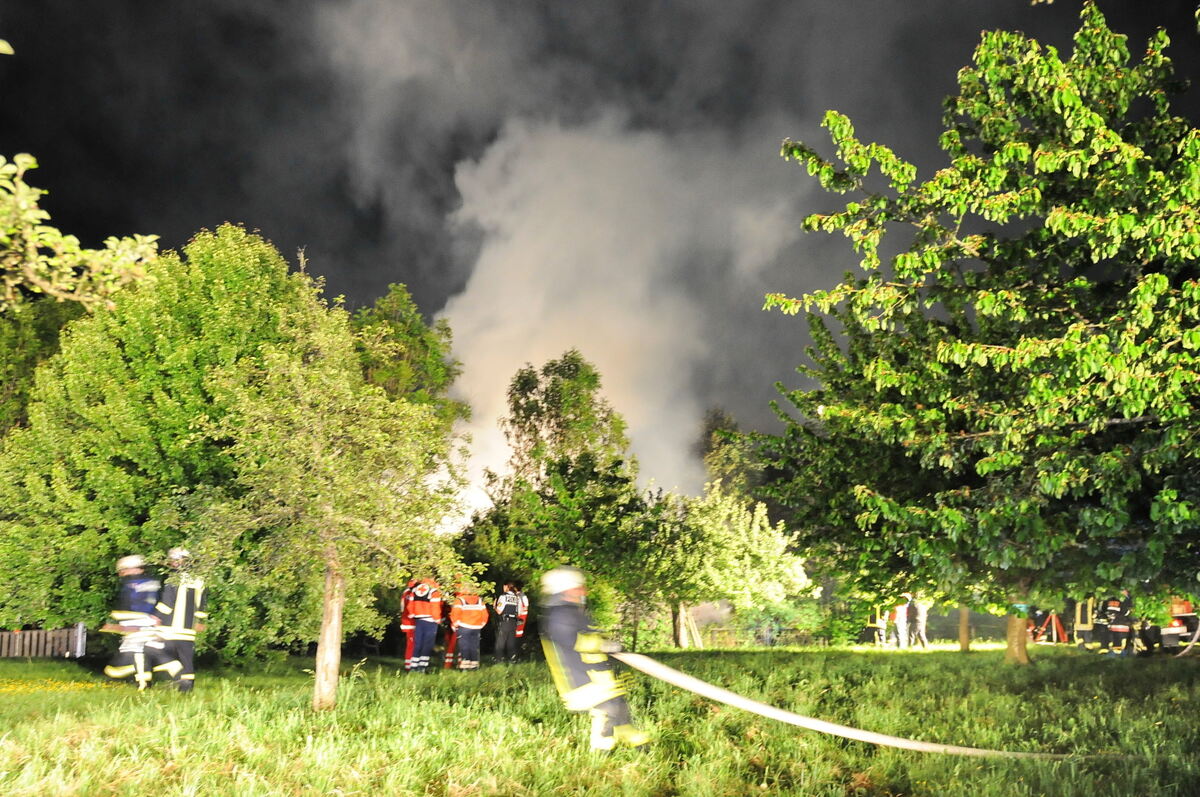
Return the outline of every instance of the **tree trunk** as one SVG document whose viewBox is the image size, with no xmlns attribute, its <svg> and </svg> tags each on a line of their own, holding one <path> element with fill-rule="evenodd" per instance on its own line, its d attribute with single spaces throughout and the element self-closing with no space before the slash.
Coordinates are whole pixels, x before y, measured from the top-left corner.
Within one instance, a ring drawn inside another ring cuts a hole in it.
<svg viewBox="0 0 1200 797">
<path fill-rule="evenodd" d="M 314 710 L 331 709 L 335 706 L 340 664 L 344 605 L 345 601 L 345 578 L 334 561 L 326 563 L 323 618 L 317 645 L 313 705 Z"/>
<path fill-rule="evenodd" d="M 1005 655 L 1005 662 L 1021 665 L 1031 664 L 1027 649 L 1027 642 L 1028 638 L 1026 618 L 1020 616 L 1012 612 L 1007 618 L 1006 635 L 1007 645 Z"/>
<path fill-rule="evenodd" d="M 958 627 L 958 638 L 961 652 L 970 652 L 970 611 L 968 607 L 964 606 L 960 606 L 959 610 Z"/>
<path fill-rule="evenodd" d="M 682 603 L 678 603 L 673 606 L 672 616 L 673 630 L 676 646 L 681 649 L 687 649 L 689 646 L 689 635 L 686 620 L 686 605 Z"/>
</svg>

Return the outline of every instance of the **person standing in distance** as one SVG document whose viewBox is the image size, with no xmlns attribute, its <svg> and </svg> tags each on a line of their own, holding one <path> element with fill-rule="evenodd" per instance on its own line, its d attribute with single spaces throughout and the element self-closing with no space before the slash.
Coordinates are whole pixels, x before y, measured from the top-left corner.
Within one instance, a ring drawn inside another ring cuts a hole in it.
<svg viewBox="0 0 1200 797">
<path fill-rule="evenodd" d="M 189 692 L 193 689 L 195 680 L 194 657 L 196 634 L 204 630 L 204 621 L 207 617 L 207 598 L 203 580 L 187 572 L 190 555 L 187 550 L 177 547 L 168 551 L 168 566 L 174 571 L 167 580 L 155 609 L 155 613 L 160 623 L 160 633 L 167 645 L 168 658 L 173 658 L 181 666 L 172 674 L 174 686 L 181 692 Z"/>
<path fill-rule="evenodd" d="M 479 648 L 481 631 L 488 622 L 488 610 L 487 605 L 474 590 L 466 586 L 460 586 L 450 613 L 451 628 L 457 639 L 457 647 L 460 670 L 474 670 L 479 668 Z"/>
<path fill-rule="evenodd" d="M 528 599 L 520 589 L 520 585 L 514 582 L 506 582 L 503 586 L 503 591 L 496 599 L 494 609 L 497 615 L 497 623 L 494 652 L 496 663 L 509 663 L 515 661 L 518 653 L 519 639 L 523 636 L 525 624 L 528 613 Z"/>
<path fill-rule="evenodd" d="M 588 711 L 592 717 L 591 746 L 593 750 L 608 751 L 619 745 L 637 747 L 649 741 L 649 735 L 634 725 L 624 689 L 614 676 L 607 653 L 620 652 L 620 643 L 604 639 L 593 626 L 592 618 L 585 608 L 586 586 L 583 573 L 576 568 L 562 567 L 550 571 L 542 577 L 542 611 L 540 623 L 541 640 L 555 685 L 569 712 Z"/>
<path fill-rule="evenodd" d="M 407 605 L 413 626 L 414 647 L 410 672 L 429 672 L 430 659 L 436 640 L 438 628 L 443 618 L 443 597 L 439 585 L 431 578 L 423 578 L 414 585 Z"/>
</svg>

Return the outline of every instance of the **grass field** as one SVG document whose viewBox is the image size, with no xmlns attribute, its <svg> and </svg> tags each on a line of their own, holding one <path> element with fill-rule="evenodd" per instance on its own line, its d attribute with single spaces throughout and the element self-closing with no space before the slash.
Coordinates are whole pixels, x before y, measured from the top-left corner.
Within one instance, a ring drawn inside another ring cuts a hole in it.
<svg viewBox="0 0 1200 797">
<path fill-rule="evenodd" d="M 752 697 L 808 716 L 927 741 L 1011 750 L 1111 755 L 1063 762 L 966 759 L 879 748 L 794 728 L 714 704 L 638 675 L 632 696 L 636 714 L 657 736 L 650 749 L 603 756 L 586 750 L 586 718 L 562 711 L 543 665 L 533 663 L 469 673 L 401 674 L 389 660 L 361 663 L 343 683 L 338 710 L 320 715 L 308 710 L 311 682 L 300 659 L 266 672 L 201 671 L 195 693 L 181 696 L 160 688 L 140 694 L 69 662 L 0 661 L 0 795 L 446 795 L 461 797 L 480 795 L 1199 795 L 1200 659 L 1123 659 L 1039 647 L 1036 665 L 1019 670 L 1000 665 L 1001 651 L 884 652 L 834 649 L 670 653 L 657 656 L 671 666 Z"/>
</svg>

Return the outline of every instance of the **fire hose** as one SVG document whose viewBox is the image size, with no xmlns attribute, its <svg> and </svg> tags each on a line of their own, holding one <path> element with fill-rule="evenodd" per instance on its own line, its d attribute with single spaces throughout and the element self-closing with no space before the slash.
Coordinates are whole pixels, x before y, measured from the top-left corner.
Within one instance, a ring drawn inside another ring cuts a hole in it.
<svg viewBox="0 0 1200 797">
<path fill-rule="evenodd" d="M 964 756 L 1036 759 L 1076 759 L 1097 757 L 1033 752 L 1012 752 L 926 742 L 867 731 L 799 715 L 743 696 L 688 675 L 641 654 L 623 652 L 610 654 L 621 662 L 652 677 L 709 699 L 788 724 L 824 733 L 877 745 L 924 752 Z"/>
<path fill-rule="evenodd" d="M 1189 652 L 1196 644 L 1198 639 L 1200 639 L 1200 623 L 1198 623 L 1197 628 L 1187 646 L 1180 652 L 1174 655 L 1177 657 L 1181 657 L 1189 653 Z"/>
</svg>

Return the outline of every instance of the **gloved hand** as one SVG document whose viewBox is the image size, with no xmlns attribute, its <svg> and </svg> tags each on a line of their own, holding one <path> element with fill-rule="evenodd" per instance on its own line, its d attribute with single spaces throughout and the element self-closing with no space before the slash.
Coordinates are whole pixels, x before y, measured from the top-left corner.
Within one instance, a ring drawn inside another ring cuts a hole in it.
<svg viewBox="0 0 1200 797">
<path fill-rule="evenodd" d="M 601 653 L 609 654 L 622 652 L 623 648 L 620 642 L 606 639 L 600 643 L 599 649 Z"/>
</svg>

